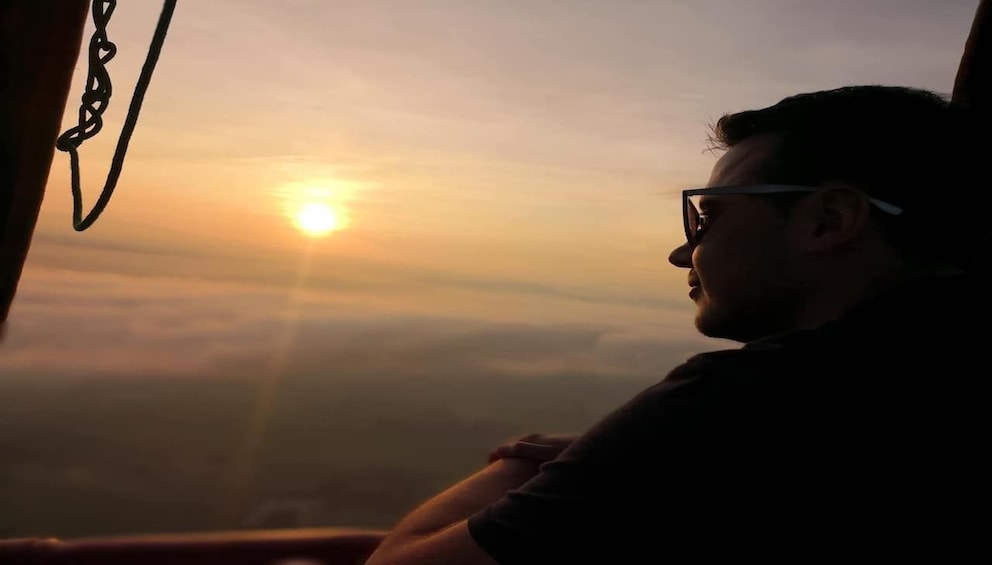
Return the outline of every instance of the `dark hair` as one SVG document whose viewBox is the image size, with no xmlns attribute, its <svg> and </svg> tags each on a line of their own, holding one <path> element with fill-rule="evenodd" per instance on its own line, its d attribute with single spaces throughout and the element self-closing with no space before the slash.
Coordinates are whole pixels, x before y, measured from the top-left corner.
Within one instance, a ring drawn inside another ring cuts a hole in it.
<svg viewBox="0 0 992 565">
<path fill-rule="evenodd" d="M 769 107 L 725 115 L 711 128 L 710 144 L 713 149 L 726 149 L 752 136 L 767 133 L 780 135 L 778 149 L 762 173 L 767 182 L 816 185 L 826 182 L 843 182 L 856 186 L 868 194 L 904 207 L 904 213 L 896 217 L 873 214 L 889 242 L 907 257 L 931 257 L 963 267 L 970 267 L 980 242 L 992 222 L 967 213 L 973 202 L 990 200 L 986 187 L 976 186 L 981 159 L 990 157 L 982 149 L 981 130 L 975 118 L 942 95 L 918 88 L 870 85 L 846 87 L 791 96 Z"/>
</svg>

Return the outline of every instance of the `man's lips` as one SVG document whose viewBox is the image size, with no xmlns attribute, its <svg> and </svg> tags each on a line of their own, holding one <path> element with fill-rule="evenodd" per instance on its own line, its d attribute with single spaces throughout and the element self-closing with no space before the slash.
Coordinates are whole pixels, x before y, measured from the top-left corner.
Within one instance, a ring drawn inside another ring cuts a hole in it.
<svg viewBox="0 0 992 565">
<path fill-rule="evenodd" d="M 690 273 L 688 279 L 688 284 L 690 288 L 689 296 L 694 300 L 702 293 L 700 282 L 698 278 L 694 273 Z"/>
</svg>

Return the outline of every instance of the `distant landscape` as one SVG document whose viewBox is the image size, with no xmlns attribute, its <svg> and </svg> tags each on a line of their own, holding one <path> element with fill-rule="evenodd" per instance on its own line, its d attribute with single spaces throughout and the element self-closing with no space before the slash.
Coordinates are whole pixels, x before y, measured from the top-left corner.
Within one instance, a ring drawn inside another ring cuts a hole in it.
<svg viewBox="0 0 992 565">
<path fill-rule="evenodd" d="M 416 504 L 483 464 L 488 450 L 502 440 L 527 433 L 580 431 L 651 383 L 646 379 L 577 375 L 531 378 L 476 374 L 469 378 L 336 375 L 333 379 L 305 375 L 285 380 L 269 395 L 262 381 L 212 379 L 208 380 L 40 379 L 6 374 L 0 384 L 0 537 L 39 536 L 73 537 L 141 533 L 322 526 L 388 527 Z"/>
</svg>

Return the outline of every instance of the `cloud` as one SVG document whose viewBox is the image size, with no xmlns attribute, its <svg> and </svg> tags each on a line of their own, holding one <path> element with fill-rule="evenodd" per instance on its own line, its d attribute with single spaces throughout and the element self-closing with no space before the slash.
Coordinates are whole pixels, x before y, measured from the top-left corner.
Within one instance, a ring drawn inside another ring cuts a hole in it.
<svg viewBox="0 0 992 565">
<path fill-rule="evenodd" d="M 686 301 L 648 292 L 643 288 L 608 289 L 587 284 L 582 286 L 500 275 L 486 275 L 417 263 L 398 263 L 387 260 L 317 251 L 302 261 L 300 252 L 290 253 L 280 249 L 239 248 L 207 242 L 183 245 L 176 239 L 161 242 L 131 241 L 122 239 L 84 238 L 41 231 L 36 237 L 31 250 L 31 265 L 43 268 L 131 277 L 170 280 L 170 285 L 197 285 L 204 281 L 215 281 L 231 285 L 266 286 L 273 292 L 281 292 L 289 286 L 303 284 L 309 289 L 339 293 L 374 294 L 384 297 L 401 297 L 427 292 L 449 291 L 615 307 L 645 308 L 668 311 L 685 311 L 692 306 Z M 305 281 L 300 281 L 301 263 L 306 270 Z"/>
<path fill-rule="evenodd" d="M 32 245 L 36 250 L 39 246 L 48 247 L 62 247 L 71 249 L 77 253 L 81 250 L 88 250 L 103 251 L 126 254 L 148 255 L 152 257 L 173 256 L 184 257 L 200 257 L 208 254 L 206 252 L 187 248 L 181 248 L 176 246 L 160 245 L 142 241 L 112 240 L 97 238 L 88 238 L 77 235 L 70 235 L 40 232 L 32 238 Z"/>
<path fill-rule="evenodd" d="M 465 376 L 494 375 L 533 377 L 568 374 L 632 377 L 661 376 L 693 352 L 713 347 L 687 330 L 681 336 L 662 325 L 611 323 L 537 322 L 429 312 L 376 301 L 374 294 L 357 300 L 354 296 L 315 291 L 292 293 L 265 286 L 34 268 L 28 271 L 10 318 L 6 341 L 0 347 L 0 373 L 26 376 L 258 378 L 298 375 L 365 377 Z"/>
</svg>

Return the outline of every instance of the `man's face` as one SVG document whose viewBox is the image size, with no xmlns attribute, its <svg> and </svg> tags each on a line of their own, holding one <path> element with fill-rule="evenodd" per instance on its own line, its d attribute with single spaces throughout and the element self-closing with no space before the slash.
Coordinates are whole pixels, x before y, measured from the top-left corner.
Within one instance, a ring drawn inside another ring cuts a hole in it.
<svg viewBox="0 0 992 565">
<path fill-rule="evenodd" d="M 790 237 L 790 221 L 761 195 L 731 195 L 703 196 L 698 203 L 710 222 L 695 247 L 684 244 L 672 251 L 669 259 L 675 266 L 689 268 L 688 278 L 691 299 L 697 304 L 696 327 L 704 335 L 744 342 L 794 329 L 795 313 L 801 303 L 802 278 L 799 274 L 801 255 Z M 707 187 L 762 184 L 769 181 L 761 174 L 765 163 L 772 157 L 777 141 L 774 136 L 762 135 L 747 139 L 728 150 L 715 165 Z"/>
</svg>

